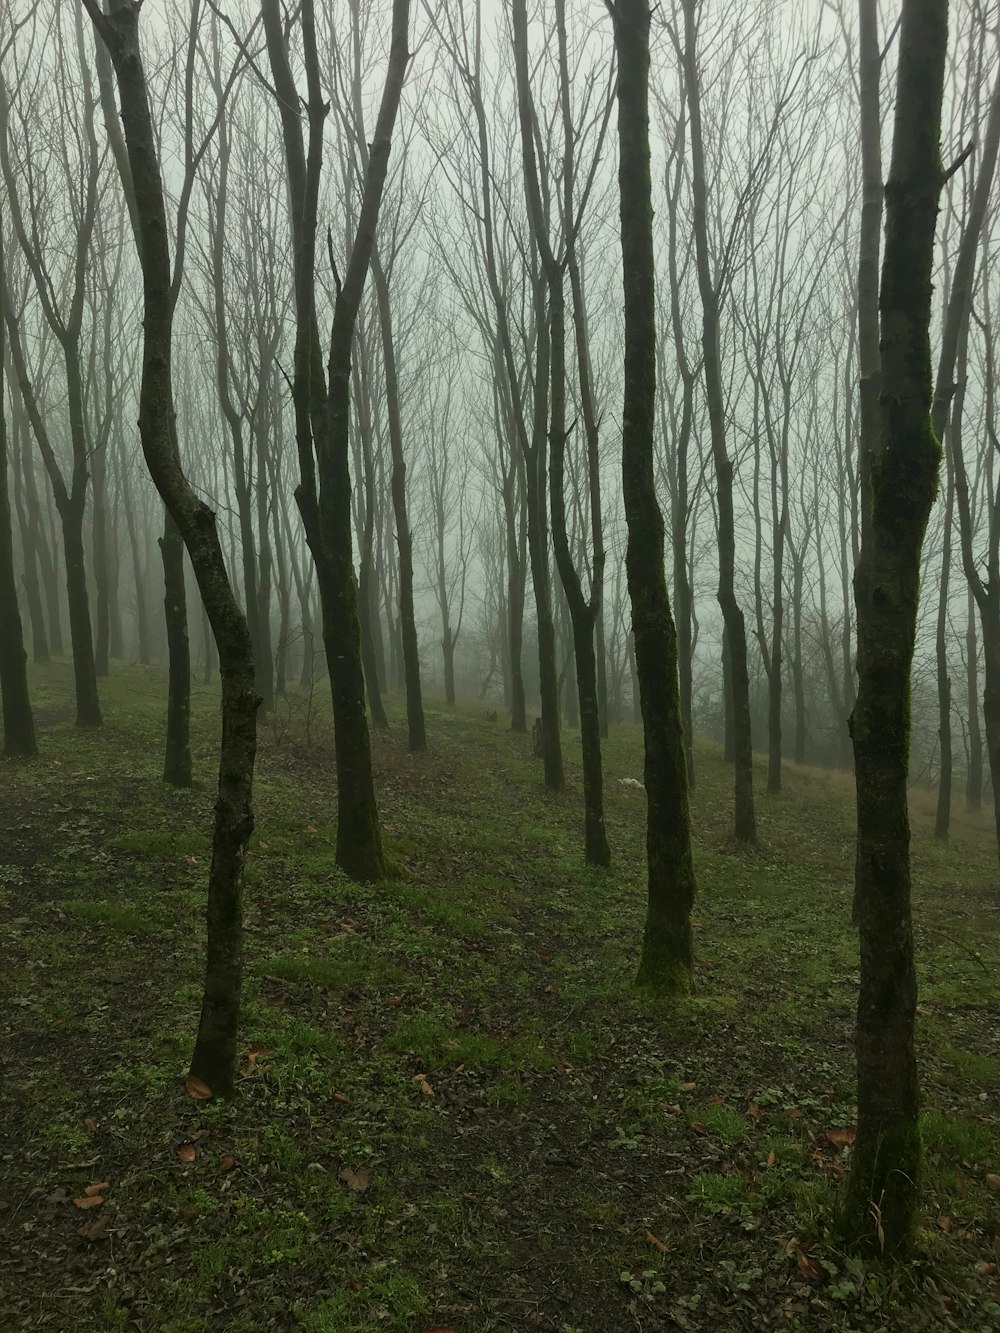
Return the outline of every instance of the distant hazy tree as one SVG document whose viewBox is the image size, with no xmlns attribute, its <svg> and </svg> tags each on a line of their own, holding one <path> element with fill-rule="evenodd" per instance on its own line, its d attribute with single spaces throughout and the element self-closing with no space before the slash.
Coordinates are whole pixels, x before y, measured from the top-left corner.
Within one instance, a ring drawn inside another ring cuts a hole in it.
<svg viewBox="0 0 1000 1333">
<path fill-rule="evenodd" d="M 932 415 L 935 431 L 946 439 L 958 506 L 962 561 L 968 584 L 979 610 L 984 654 L 984 684 L 983 707 L 987 752 L 992 780 L 997 848 L 1000 855 L 1000 578 L 1000 538 L 995 491 L 991 496 L 986 579 L 975 557 L 972 514 L 967 473 L 962 448 L 962 431 L 970 322 L 972 318 L 977 256 L 984 234 L 1000 146 L 1000 72 L 998 68 L 987 120 L 975 166 L 975 178 L 955 259 L 944 317 Z M 996 399 L 995 356 L 990 319 L 989 264 L 982 263 L 984 308 L 988 315 L 983 325 L 986 432 L 991 448 L 996 449 L 994 418 Z M 939 808 L 939 832 L 943 822 L 943 810 Z M 970 702 L 970 714 L 976 711 Z"/>
<path fill-rule="evenodd" d="M 709 188 L 706 169 L 697 47 L 697 19 L 702 0 L 683 0 L 683 36 L 679 38 L 689 117 L 692 197 L 697 276 L 702 308 L 702 358 L 715 472 L 719 547 L 719 574 L 718 599 L 724 621 L 728 667 L 735 768 L 735 836 L 742 842 L 753 843 L 757 835 L 753 788 L 750 694 L 745 621 L 735 593 L 736 545 L 733 488 L 733 463 L 727 448 L 724 392 L 720 354 L 720 276 L 713 272 L 708 230 Z"/>
<path fill-rule="evenodd" d="M 860 935 L 861 977 L 857 1024 L 858 1130 L 842 1220 L 845 1236 L 852 1247 L 892 1256 L 905 1252 L 912 1241 L 921 1161 L 914 1031 L 916 992 L 913 951 L 907 786 L 911 726 L 910 693 L 923 537 L 937 489 L 940 448 L 930 421 L 933 390 L 929 337 L 935 228 L 943 176 L 939 144 L 947 30 L 947 0 L 902 0 L 892 157 L 886 191 L 885 243 L 880 292 L 881 360 L 878 437 L 868 463 L 867 512 L 855 585 L 858 627 L 858 694 L 852 718 L 857 794 L 856 908 Z"/>
<path fill-rule="evenodd" d="M 546 787 L 557 790 L 563 786 L 564 774 L 560 734 L 558 679 L 550 581 L 547 430 L 550 382 L 550 342 L 543 295 L 547 281 L 537 262 L 537 246 L 528 244 L 519 256 L 520 272 L 514 283 L 502 250 L 501 221 L 512 202 L 498 189 L 503 157 L 495 135 L 491 135 L 484 86 L 483 5 L 477 0 L 468 19 L 442 6 L 434 21 L 437 34 L 453 65 L 455 81 L 471 108 L 468 180 L 463 180 L 461 199 L 475 198 L 476 242 L 482 249 L 482 268 L 492 305 L 492 335 L 485 340 L 495 353 L 499 418 L 518 455 L 508 471 L 506 503 L 510 505 L 522 485 L 527 524 L 527 544 L 534 596 L 537 634 L 542 751 Z M 518 630 L 523 588 L 510 587 L 508 614 L 511 627 Z M 523 346 L 518 346 L 517 307 L 519 288 L 527 300 Z M 516 547 L 516 527 L 508 524 L 509 556 Z M 512 663 L 519 657 L 521 643 L 511 640 Z M 521 728 L 516 689 L 513 728 Z"/>
<path fill-rule="evenodd" d="M 554 0 L 554 23 L 558 61 L 558 90 L 563 132 L 560 214 L 561 236 L 554 243 L 544 202 L 551 193 L 546 181 L 543 189 L 545 163 L 535 146 L 537 116 L 531 90 L 526 0 L 514 0 L 512 21 L 523 166 L 530 228 L 541 257 L 546 288 L 550 354 L 549 457 L 553 548 L 571 622 L 582 745 L 585 818 L 585 859 L 591 864 L 609 866 L 610 853 L 605 826 L 597 674 L 594 632 L 601 605 L 604 557 L 595 420 L 590 395 L 585 321 L 581 318 L 576 325 L 577 341 L 582 347 L 583 390 L 587 420 L 590 425 L 588 467 L 593 528 L 595 580 L 587 596 L 571 548 L 566 515 L 567 392 L 565 276 L 572 262 L 576 264 L 575 303 L 579 310 L 583 295 L 577 253 L 577 239 L 587 196 L 587 182 L 579 199 L 575 174 L 576 136 L 570 102 L 570 80 L 564 0 Z"/>
<path fill-rule="evenodd" d="M 618 66 L 619 191 L 625 304 L 624 399 L 622 435 L 622 480 L 628 535 L 626 559 L 645 750 L 644 774 L 648 805 L 647 824 L 648 905 L 638 983 L 667 994 L 687 994 L 693 979 L 692 907 L 695 889 L 685 751 L 678 688 L 677 640 L 664 575 L 664 527 L 654 485 L 653 448 L 655 425 L 656 328 L 648 97 L 650 8 L 647 0 L 606 0 L 613 23 Z"/>
<path fill-rule="evenodd" d="M 91 74 L 83 56 L 83 32 L 78 8 L 73 14 L 71 34 L 63 33 L 57 50 L 63 77 L 46 79 L 38 67 L 20 62 L 13 88 L 5 71 L 0 74 L 0 165 L 9 203 L 9 216 L 43 316 L 59 344 L 62 355 L 72 463 L 67 482 L 32 382 L 23 343 L 24 331 L 14 323 L 10 299 L 5 305 L 13 362 L 61 519 L 75 681 L 78 726 L 99 726 L 102 720 L 98 692 L 84 534 L 93 442 L 88 427 L 86 407 L 87 351 L 84 325 L 101 175 L 101 153 L 95 130 L 95 110 Z M 65 153 L 51 145 L 42 159 L 34 126 L 38 120 L 68 121 Z M 53 193 L 63 187 L 74 202 L 72 211 L 55 208 Z M 68 231 L 57 236 L 60 220 L 69 216 Z M 33 12 L 34 24 L 41 24 L 44 16 Z M 75 50 L 75 61 L 67 54 L 70 43 Z M 57 8 L 54 22 L 63 22 Z M 24 158 L 31 153 L 30 169 Z M 39 39 L 33 25 L 32 40 Z"/>
<path fill-rule="evenodd" d="M 397 207 L 392 210 L 380 209 L 382 221 L 394 224 L 381 242 L 377 234 L 371 250 L 371 267 L 381 348 L 387 430 L 391 459 L 390 493 L 395 530 L 396 560 L 392 562 L 398 571 L 398 618 L 406 701 L 409 749 L 414 752 L 426 749 L 426 731 L 422 697 L 413 582 L 413 545 L 407 502 L 407 469 L 405 455 L 398 339 L 395 335 L 390 285 L 406 229 L 400 227 L 404 192 L 402 177 L 397 172 Z M 340 95 L 334 100 L 351 150 L 343 156 L 355 165 L 352 174 L 362 183 L 371 165 L 365 120 L 363 90 L 363 47 L 359 17 L 356 7 L 349 53 L 335 63 Z M 402 170 L 405 166 L 409 145 L 405 133 L 401 147 Z M 354 183 L 349 176 L 346 194 Z"/>
</svg>

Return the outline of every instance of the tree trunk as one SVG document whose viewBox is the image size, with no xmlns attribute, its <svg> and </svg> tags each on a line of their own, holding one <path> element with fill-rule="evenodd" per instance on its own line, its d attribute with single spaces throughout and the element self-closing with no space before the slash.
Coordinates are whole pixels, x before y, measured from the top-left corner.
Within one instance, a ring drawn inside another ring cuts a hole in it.
<svg viewBox="0 0 1000 1333">
<path fill-rule="evenodd" d="M 77 708 L 76 725 L 83 727 L 97 727 L 103 725 L 98 694 L 86 574 L 86 558 L 83 538 L 84 498 L 82 494 L 77 498 L 71 495 L 60 507 L 66 569 L 66 582 Z"/>
<path fill-rule="evenodd" d="M 409 750 L 424 751 L 427 746 L 421 688 L 418 640 L 414 607 L 412 538 L 407 509 L 406 484 L 406 467 L 403 449 L 399 392 L 388 283 L 376 248 L 372 257 L 372 268 L 380 321 L 390 445 L 392 459 L 391 492 L 398 550 L 399 608 L 407 713 Z"/>
<path fill-rule="evenodd" d="M 755 843 L 757 835 L 753 788 L 753 765 L 749 676 L 745 622 L 735 592 L 736 541 L 733 502 L 733 464 L 727 452 L 725 433 L 725 410 L 720 349 L 719 294 L 711 272 L 708 244 L 708 197 L 701 120 L 701 101 L 696 49 L 696 0 L 684 0 L 684 73 L 690 122 L 693 217 L 698 282 L 702 304 L 702 347 L 717 497 L 719 552 L 719 581 L 717 597 L 722 612 L 728 643 L 732 729 L 734 753 L 734 832 L 738 842 Z"/>
<path fill-rule="evenodd" d="M 320 80 L 312 0 L 303 0 L 301 13 L 308 92 L 309 152 L 304 149 L 297 94 L 291 72 L 277 0 L 263 0 L 262 11 L 269 56 L 281 114 L 291 204 L 296 306 L 296 342 L 293 387 L 300 480 L 297 498 L 316 568 L 333 705 L 338 782 L 337 864 L 353 879 L 375 881 L 385 877 L 366 712 L 356 587 L 353 565 L 349 454 L 352 344 L 374 243 L 395 122 L 407 66 L 408 0 L 394 0 L 389 64 L 364 178 L 358 222 L 342 282 L 338 280 L 324 385 L 314 293 L 316 214 L 321 174 L 323 125 L 327 111 Z"/>
<path fill-rule="evenodd" d="M 933 393 L 929 340 L 935 227 L 943 175 L 939 154 L 940 118 L 947 38 L 947 0 L 903 0 L 892 160 L 886 191 L 885 245 L 880 297 L 881 330 L 880 433 L 869 471 L 870 503 L 855 582 L 858 628 L 858 692 L 852 718 L 857 794 L 856 911 L 860 933 L 861 977 L 857 1023 L 858 1131 L 841 1225 L 850 1247 L 891 1257 L 906 1253 L 913 1239 L 921 1156 L 918 1122 L 918 1079 L 914 1046 L 916 987 L 913 952 L 907 784 L 910 732 L 910 676 L 915 638 L 921 546 L 936 491 L 940 449 L 929 418 Z"/>
<path fill-rule="evenodd" d="M 966 692 L 968 723 L 968 745 L 969 751 L 966 784 L 966 806 L 971 812 L 981 809 L 983 776 L 982 730 L 980 725 L 978 671 L 978 643 L 976 629 L 975 602 L 970 586 L 967 597 L 966 661 Z"/>
<path fill-rule="evenodd" d="M 28 689 L 26 652 L 24 648 L 22 625 L 17 596 L 13 549 L 12 522 L 8 488 L 8 449 L 4 400 L 4 361 L 5 327 L 2 309 L 0 312 L 0 691 L 4 729 L 4 755 L 11 757 L 30 757 L 37 753 L 33 716 Z"/>
<path fill-rule="evenodd" d="M 144 335 L 139 417 L 140 437 L 150 474 L 185 542 L 219 650 L 222 680 L 222 734 L 207 912 L 208 939 L 205 990 L 190 1074 L 222 1097 L 233 1094 L 241 983 L 242 881 L 246 846 L 253 830 L 252 790 L 259 700 L 254 688 L 253 648 L 246 622 L 229 581 L 213 512 L 192 490 L 181 468 L 171 374 L 173 308 L 169 244 L 160 167 L 138 38 L 138 9 L 128 0 L 112 0 L 111 16 L 103 16 L 97 0 L 85 0 L 86 8 L 111 55 L 117 77 L 137 216 L 137 238 L 143 275 Z"/>
<path fill-rule="evenodd" d="M 644 775 L 647 799 L 648 904 L 638 982 L 662 994 L 687 994 L 693 985 L 693 943 L 690 917 L 695 885 L 690 833 L 685 751 L 678 690 L 677 640 L 664 576 L 664 530 L 654 482 L 653 445 L 655 426 L 655 290 L 648 112 L 649 42 L 650 11 L 648 0 L 618 0 L 611 8 L 618 62 L 619 193 L 625 305 L 625 397 L 623 413 L 622 476 L 628 539 L 626 562 L 644 734 Z"/>
<path fill-rule="evenodd" d="M 936 633 L 936 673 L 939 719 L 939 778 L 935 825 L 935 838 L 946 841 L 949 837 L 953 770 L 952 735 L 951 727 L 952 683 L 948 668 L 947 640 L 954 501 L 954 470 L 952 460 L 952 448 L 961 448 L 960 442 L 953 446 L 950 441 L 946 459 L 946 489 L 942 546 L 942 561 Z M 947 428 L 949 435 L 957 434 L 961 440 L 961 399 L 957 396 L 953 406 L 951 421 Z"/>
<path fill-rule="evenodd" d="M 168 658 L 168 694 L 163 779 L 168 784 L 179 787 L 191 787 L 193 780 L 190 740 L 190 706 L 191 664 L 184 559 L 184 541 L 169 509 L 164 510 L 164 533 L 159 542 L 164 576 L 164 612 Z"/>
</svg>

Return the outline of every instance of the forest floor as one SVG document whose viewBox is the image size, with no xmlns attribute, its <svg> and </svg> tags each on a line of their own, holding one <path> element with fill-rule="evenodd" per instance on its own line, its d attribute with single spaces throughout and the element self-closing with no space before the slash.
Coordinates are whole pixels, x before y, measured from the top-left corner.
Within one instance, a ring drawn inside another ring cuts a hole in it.
<svg viewBox="0 0 1000 1333">
<path fill-rule="evenodd" d="M 35 763 L 0 768 L 0 1112 L 0 1328 L 191 1333 L 213 1330 L 305 1330 L 309 1333 L 680 1330 L 983 1330 L 1000 1328 L 1000 892 L 989 815 L 956 814 L 950 843 L 934 842 L 932 799 L 914 794 L 913 822 L 925 1175 L 918 1257 L 904 1273 L 864 1268 L 840 1252 L 832 1225 L 854 1122 L 852 1034 L 857 983 L 856 938 L 851 926 L 853 789 L 851 777 L 788 765 L 783 795 L 758 794 L 761 848 L 742 853 L 729 840 L 731 774 L 714 748 L 699 749 L 696 795 L 698 992 L 689 1003 L 657 1005 L 632 989 L 643 916 L 643 804 L 640 733 L 619 728 L 605 748 L 611 873 L 583 867 L 578 735 L 564 732 L 570 780 L 565 794 L 546 795 L 527 740 L 473 710 L 428 709 L 429 753 L 409 756 L 400 720 L 375 742 L 379 797 L 394 878 L 379 888 L 351 885 L 334 866 L 335 784 L 329 726 L 316 698 L 261 720 L 255 833 L 247 876 L 243 1079 L 231 1104 L 197 1101 L 183 1087 L 199 1007 L 217 709 L 215 689 L 196 691 L 194 725 L 198 787 L 181 793 L 159 783 L 164 677 L 157 670 L 121 669 L 103 687 L 106 727 L 90 734 L 73 729 L 68 666 L 34 673 L 42 755 Z"/>
</svg>

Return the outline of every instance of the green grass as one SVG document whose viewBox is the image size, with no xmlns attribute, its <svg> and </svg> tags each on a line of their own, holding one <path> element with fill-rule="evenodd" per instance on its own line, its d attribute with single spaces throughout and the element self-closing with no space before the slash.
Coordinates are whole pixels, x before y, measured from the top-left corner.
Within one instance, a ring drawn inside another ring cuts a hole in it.
<svg viewBox="0 0 1000 1333">
<path fill-rule="evenodd" d="M 715 747 L 700 746 L 693 804 L 697 876 L 697 993 L 684 1004 L 661 1004 L 634 990 L 645 903 L 643 796 L 618 781 L 642 773 L 637 730 L 616 727 L 604 749 L 611 871 L 583 866 L 578 744 L 566 730 L 567 791 L 547 794 L 527 740 L 484 721 L 481 710 L 428 706 L 429 754 L 407 754 L 400 699 L 389 696 L 392 731 L 372 737 L 391 880 L 383 886 L 352 885 L 335 866 L 335 775 L 325 694 L 310 749 L 294 706 L 279 728 L 261 720 L 255 828 L 245 879 L 245 979 L 237 1096 L 231 1104 L 198 1103 L 182 1087 L 200 1011 L 218 713 L 215 688 L 195 687 L 195 789 L 172 792 L 160 783 L 163 673 L 119 668 L 102 686 L 106 728 L 87 734 L 72 727 L 69 668 L 58 663 L 32 676 L 36 702 L 64 719 L 43 726 L 38 762 L 0 770 L 0 923 L 6 958 L 0 977 L 6 1072 L 5 1188 L 17 1211 L 0 1219 L 5 1268 L 0 1293 L 11 1328 L 44 1313 L 50 1327 L 180 1333 L 272 1327 L 350 1333 L 417 1333 L 437 1325 L 477 1333 L 532 1326 L 620 1333 L 637 1325 L 705 1330 L 797 1326 L 812 1333 L 937 1330 L 945 1291 L 950 1328 L 999 1328 L 1000 1302 L 978 1266 L 994 1261 L 1000 1199 L 985 1177 L 1000 1170 L 1000 1044 L 995 1021 L 995 851 L 988 816 L 955 811 L 952 843 L 933 839 L 933 803 L 917 792 L 911 813 L 925 1168 L 918 1263 L 909 1282 L 845 1265 L 832 1226 L 849 1153 L 823 1136 L 854 1123 L 853 1015 L 857 994 L 857 937 L 851 924 L 853 787 L 849 775 L 788 766 L 780 798 L 759 797 L 760 848 L 742 853 L 730 840 L 731 772 Z M 79 1211 L 71 1201 L 97 1180 L 109 1182 L 104 1206 Z M 822 1279 L 803 1281 L 799 1251 L 822 1260 Z M 80 1233 L 104 1217 L 108 1234 Z"/>
</svg>

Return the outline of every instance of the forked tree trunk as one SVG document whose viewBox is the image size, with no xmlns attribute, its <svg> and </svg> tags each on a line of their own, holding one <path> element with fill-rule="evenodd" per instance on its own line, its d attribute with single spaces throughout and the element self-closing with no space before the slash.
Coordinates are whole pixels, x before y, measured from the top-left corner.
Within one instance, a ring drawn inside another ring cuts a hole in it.
<svg viewBox="0 0 1000 1333">
<path fill-rule="evenodd" d="M 594 625 L 600 606 L 600 581 L 603 576 L 603 545 L 600 530 L 600 506 L 596 503 L 595 554 L 595 583 L 590 599 L 586 597 L 570 549 L 565 508 L 566 401 L 565 308 L 564 263 L 553 251 L 542 204 L 533 137 L 534 111 L 530 88 L 526 0 L 515 0 L 512 19 L 523 164 L 529 217 L 544 268 L 549 308 L 551 375 L 549 448 L 551 468 L 550 487 L 553 547 L 571 624 L 583 761 L 585 856 L 587 863 L 608 867 L 611 860 L 605 825 Z M 563 190 L 566 225 L 574 229 L 573 132 L 569 108 L 569 78 L 566 48 L 565 0 L 555 0 L 564 140 Z M 592 503 L 598 481 L 592 470 L 596 463 L 596 447 L 588 461 L 588 479 Z M 580 362 L 584 375 L 584 394 L 588 394 L 586 352 L 581 352 Z M 575 239 L 569 236 L 567 262 L 574 256 Z M 567 714 L 572 726 L 571 691 L 567 689 Z M 577 322 L 577 339 L 585 332 L 582 319 Z M 583 289 L 577 280 L 573 296 L 581 298 Z M 561 753 L 557 752 L 559 784 L 562 778 Z M 588 446 L 596 435 L 596 425 L 588 434 Z M 593 412 L 587 410 L 588 426 L 593 422 Z M 550 757 L 546 748 L 547 779 Z"/>
<path fill-rule="evenodd" d="M 117 79 L 135 203 L 144 298 L 144 335 L 139 417 L 140 438 L 152 478 L 185 542 L 219 651 L 222 680 L 222 737 L 207 911 L 208 941 L 206 975 L 199 1029 L 190 1072 L 220 1097 L 233 1094 L 241 984 L 242 886 L 245 849 L 253 829 L 252 793 L 258 701 L 254 686 L 253 649 L 246 622 L 229 581 L 213 511 L 196 496 L 182 471 L 176 430 L 171 368 L 173 308 L 168 232 L 159 160 L 139 45 L 138 23 L 139 7 L 129 0 L 112 0 L 110 15 L 104 16 L 97 0 L 83 0 L 93 22 L 111 55 Z"/>
<path fill-rule="evenodd" d="M 892 1257 L 907 1252 L 914 1234 L 921 1155 L 918 1121 L 918 1078 L 914 1046 L 916 990 L 913 950 L 907 785 L 910 734 L 910 678 L 915 638 L 921 547 L 937 487 L 940 448 L 931 425 L 932 380 L 929 338 L 935 227 L 943 175 L 939 153 L 940 119 L 947 37 L 947 0 L 903 0 L 892 157 L 886 192 L 886 227 L 880 298 L 881 330 L 880 433 L 870 464 L 869 507 L 855 583 L 858 629 L 858 692 L 852 718 L 857 795 L 856 909 L 860 934 L 861 978 L 857 1021 L 858 1129 L 841 1226 L 851 1248 Z"/>
<path fill-rule="evenodd" d="M 629 536 L 626 559 L 645 747 L 644 775 L 647 798 L 648 905 L 638 983 L 665 994 L 689 993 L 693 980 L 692 908 L 695 884 L 691 844 L 685 750 L 678 692 L 677 640 L 664 576 L 664 527 L 654 485 L 653 446 L 655 423 L 655 291 L 648 110 L 650 8 L 647 0 L 609 0 L 618 62 L 619 191 L 625 303 L 625 392 L 622 445 L 623 494 Z"/>
<path fill-rule="evenodd" d="M 262 13 L 270 63 L 281 114 L 291 205 L 296 308 L 296 338 L 293 395 L 300 474 L 297 498 L 317 573 L 333 705 L 338 782 L 337 864 L 353 879 L 379 881 L 386 876 L 376 801 L 366 710 L 352 544 L 349 454 L 351 363 L 355 327 L 374 243 L 395 122 L 408 61 L 409 0 L 394 0 L 388 68 L 364 178 L 357 228 L 342 283 L 338 281 L 325 383 L 315 304 L 316 213 L 322 163 L 322 133 L 327 110 L 320 81 L 312 0 L 304 0 L 300 11 L 308 91 L 309 155 L 304 147 L 298 97 L 290 67 L 281 16 L 276 0 L 263 0 Z"/>
</svg>

